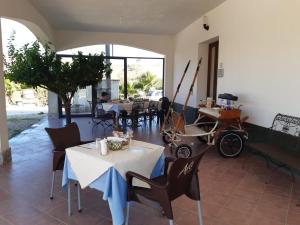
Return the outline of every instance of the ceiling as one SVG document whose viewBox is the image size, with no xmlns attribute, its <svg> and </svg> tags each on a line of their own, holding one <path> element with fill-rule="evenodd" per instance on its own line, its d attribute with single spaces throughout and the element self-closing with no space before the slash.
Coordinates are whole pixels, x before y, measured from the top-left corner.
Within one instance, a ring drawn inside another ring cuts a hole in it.
<svg viewBox="0 0 300 225">
<path fill-rule="evenodd" d="M 113 32 L 139 33 L 156 34 L 175 34 L 210 10 L 226 0 L 47 0 L 29 0 L 34 6 L 49 22 L 55 29 L 78 30 L 90 31 Z"/>
</svg>

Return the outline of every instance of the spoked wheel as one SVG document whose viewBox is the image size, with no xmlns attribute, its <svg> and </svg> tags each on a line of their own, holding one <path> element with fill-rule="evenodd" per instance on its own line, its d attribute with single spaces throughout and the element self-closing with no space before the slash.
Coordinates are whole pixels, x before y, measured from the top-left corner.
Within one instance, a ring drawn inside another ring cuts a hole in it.
<svg viewBox="0 0 300 225">
<path fill-rule="evenodd" d="M 163 142 L 166 144 L 170 144 L 171 143 L 171 139 L 170 138 L 171 132 L 169 131 L 165 131 L 167 132 L 163 132 L 162 137 Z"/>
<path fill-rule="evenodd" d="M 222 133 L 218 139 L 217 144 L 217 148 L 220 155 L 226 158 L 234 158 L 239 156 L 243 150 L 244 146 L 244 141 L 240 134 L 237 133 L 232 131 L 228 131 L 223 133 Z"/>
<path fill-rule="evenodd" d="M 192 149 L 189 145 L 183 144 L 181 145 L 180 145 L 176 148 L 176 152 L 175 153 L 177 158 L 187 158 L 191 157 L 192 153 Z"/>
</svg>

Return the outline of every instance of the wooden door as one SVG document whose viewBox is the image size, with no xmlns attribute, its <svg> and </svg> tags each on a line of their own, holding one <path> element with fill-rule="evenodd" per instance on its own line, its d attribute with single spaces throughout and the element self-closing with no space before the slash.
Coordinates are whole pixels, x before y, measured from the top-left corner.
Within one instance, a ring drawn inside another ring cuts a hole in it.
<svg viewBox="0 0 300 225">
<path fill-rule="evenodd" d="M 216 100 L 217 90 L 217 82 L 218 64 L 219 45 L 219 41 L 218 41 L 210 44 L 209 45 L 208 66 L 207 93 L 207 97 L 211 97 L 215 100 Z"/>
</svg>

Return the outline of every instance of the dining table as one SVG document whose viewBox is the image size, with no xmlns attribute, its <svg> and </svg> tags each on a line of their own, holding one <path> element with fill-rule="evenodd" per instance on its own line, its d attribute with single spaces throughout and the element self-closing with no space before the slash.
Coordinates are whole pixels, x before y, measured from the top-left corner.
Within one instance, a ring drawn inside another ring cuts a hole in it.
<svg viewBox="0 0 300 225">
<path fill-rule="evenodd" d="M 129 170 L 140 174 L 148 178 L 153 178 L 162 175 L 164 167 L 164 147 L 159 145 L 136 140 L 131 140 L 129 145 L 118 151 L 109 151 L 107 155 L 101 155 L 101 151 L 96 146 L 95 142 L 69 148 L 66 149 L 66 154 L 63 172 L 62 183 L 63 188 L 68 187 L 68 211 L 71 215 L 71 196 L 69 193 L 71 180 L 77 181 L 81 188 L 84 189 L 88 187 L 103 192 L 103 200 L 108 201 L 112 217 L 113 225 L 122 225 L 125 220 L 125 215 L 124 211 L 126 207 L 127 199 L 127 189 L 126 174 Z M 135 179 L 133 185 L 144 187 L 150 187 L 145 183 Z"/>
<path fill-rule="evenodd" d="M 121 111 L 123 110 L 130 114 L 132 110 L 133 102 L 109 102 L 107 103 L 102 103 L 103 109 L 106 111 L 114 111 L 118 117 Z M 150 101 L 144 101 L 144 109 L 147 109 L 149 107 Z M 160 110 L 161 109 L 162 101 L 157 101 L 158 103 L 158 110 Z"/>
</svg>

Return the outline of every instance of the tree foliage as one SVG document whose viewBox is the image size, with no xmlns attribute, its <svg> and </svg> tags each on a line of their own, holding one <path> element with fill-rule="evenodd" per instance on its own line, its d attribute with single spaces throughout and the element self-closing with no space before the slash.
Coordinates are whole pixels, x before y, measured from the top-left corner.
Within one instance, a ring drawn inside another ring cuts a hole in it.
<svg viewBox="0 0 300 225">
<path fill-rule="evenodd" d="M 37 41 L 30 45 L 28 44 L 19 49 L 14 48 L 13 39 L 9 42 L 8 50 L 9 48 L 8 60 L 5 61 L 7 70 L 5 71 L 5 75 L 9 80 L 35 88 L 40 87 L 55 93 L 60 97 L 64 104 L 66 112 L 67 123 L 71 123 L 70 111 L 71 101 L 76 91 L 80 88 L 85 88 L 86 86 L 99 84 L 104 76 L 109 77 L 112 71 L 109 63 L 107 63 L 103 54 L 99 55 L 98 54 L 85 56 L 82 52 L 78 52 L 78 55 L 72 57 L 72 62 L 64 62 L 61 57 L 51 50 L 47 43 L 42 50 L 40 43 Z"/>
<path fill-rule="evenodd" d="M 21 85 L 9 80 L 10 79 L 5 78 L 4 80 L 5 88 L 5 95 L 10 99 L 8 100 L 12 103 L 13 102 L 12 99 L 13 94 L 17 91 L 21 90 Z"/>
<path fill-rule="evenodd" d="M 150 89 L 151 88 L 155 87 L 158 82 L 158 81 L 155 75 L 148 71 L 147 71 L 137 78 L 137 82 L 133 84 L 135 89 L 139 89 L 145 91 L 147 93 Z"/>
<path fill-rule="evenodd" d="M 131 96 L 137 93 L 137 90 L 135 89 L 133 84 L 129 82 L 127 84 L 127 93 L 130 97 Z M 125 92 L 124 87 L 124 83 L 122 83 L 119 87 L 120 93 L 124 95 Z"/>
<path fill-rule="evenodd" d="M 161 79 L 157 79 L 157 76 L 152 73 L 148 71 L 147 71 L 136 78 L 136 81 L 132 82 L 127 82 L 127 92 L 129 96 L 131 96 L 137 94 L 139 90 L 144 92 L 147 93 L 148 93 L 150 89 L 154 89 L 161 90 L 162 88 L 162 81 Z M 122 83 L 119 88 L 121 93 L 124 94 L 124 84 Z"/>
</svg>

